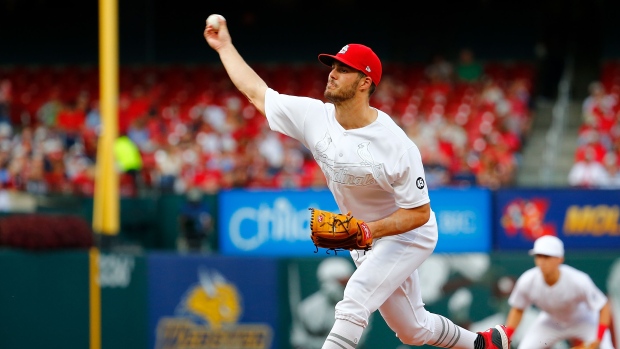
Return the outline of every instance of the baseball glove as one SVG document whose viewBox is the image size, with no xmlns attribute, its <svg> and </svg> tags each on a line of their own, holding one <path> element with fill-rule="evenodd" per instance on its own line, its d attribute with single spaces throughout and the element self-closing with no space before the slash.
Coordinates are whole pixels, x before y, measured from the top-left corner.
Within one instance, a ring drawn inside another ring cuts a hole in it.
<svg viewBox="0 0 620 349">
<path fill-rule="evenodd" d="M 369 250 L 373 241 L 370 229 L 364 221 L 355 218 L 351 216 L 350 212 L 345 215 L 313 208 L 310 208 L 311 212 L 310 228 L 311 230 L 311 239 L 317 248 L 324 248 L 335 251 L 340 250 L 351 250 L 355 249 L 364 250 Z"/>
</svg>

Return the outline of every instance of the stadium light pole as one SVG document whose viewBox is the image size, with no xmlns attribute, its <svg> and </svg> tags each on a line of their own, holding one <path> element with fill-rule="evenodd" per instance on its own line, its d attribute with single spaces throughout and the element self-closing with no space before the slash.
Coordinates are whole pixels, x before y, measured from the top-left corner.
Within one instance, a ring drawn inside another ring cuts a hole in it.
<svg viewBox="0 0 620 349">
<path fill-rule="evenodd" d="M 98 245 L 110 238 L 116 236 L 119 230 L 119 181 L 115 166 L 113 147 L 118 134 L 118 76 L 119 72 L 118 35 L 118 0 L 99 0 L 99 55 L 100 105 L 101 129 L 98 140 L 93 215 L 93 230 L 98 238 Z M 90 270 L 90 349 L 101 349 L 101 292 L 99 280 L 99 249 L 95 246 L 89 253 Z"/>
</svg>

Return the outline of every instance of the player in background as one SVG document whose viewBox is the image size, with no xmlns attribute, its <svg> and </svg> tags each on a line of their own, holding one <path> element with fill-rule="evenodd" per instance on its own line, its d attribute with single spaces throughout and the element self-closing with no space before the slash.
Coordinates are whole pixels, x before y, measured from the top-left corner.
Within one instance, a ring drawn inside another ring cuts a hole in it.
<svg viewBox="0 0 620 349">
<path fill-rule="evenodd" d="M 508 300 L 511 307 L 506 322 L 506 328 L 510 337 L 520 323 L 524 312 L 531 304 L 542 310 L 536 320 L 532 323 L 520 344 L 518 349 L 532 349 L 551 348 L 555 343 L 565 340 L 580 343 L 578 348 L 591 349 L 613 349 L 609 327 L 611 319 L 609 302 L 607 298 L 586 273 L 564 264 L 564 249 L 563 242 L 555 236 L 545 235 L 535 241 L 533 249 L 528 252 L 534 257 L 536 267 L 529 269 L 520 276 Z"/>
<path fill-rule="evenodd" d="M 354 267 L 349 260 L 341 257 L 325 258 L 317 267 L 317 277 L 320 286 L 318 290 L 296 304 L 291 304 L 292 317 L 293 321 L 290 342 L 293 349 L 320 349 L 334 324 L 335 317 L 334 306 L 343 298 L 345 285 L 354 271 Z M 363 346 L 368 332 L 365 331 L 358 343 L 358 348 Z M 290 287 L 289 296 L 293 293 L 294 287 Z M 294 279 L 300 279 L 297 274 Z"/>
<path fill-rule="evenodd" d="M 210 24 L 205 25 L 204 36 L 210 47 L 215 50 L 232 82 L 267 119 L 271 129 L 298 140 L 311 151 L 324 173 L 329 187 L 341 212 L 350 212 L 353 216 L 365 221 L 372 232 L 373 244 L 369 251 L 350 251 L 357 267 L 346 285 L 343 298 L 335 307 L 335 322 L 323 345 L 323 349 L 355 349 L 373 312 L 378 311 L 403 343 L 416 346 L 429 345 L 438 347 L 470 349 L 509 349 L 510 344 L 502 324 L 483 332 L 475 333 L 458 326 L 445 317 L 428 312 L 424 307 L 417 269 L 434 250 L 438 237 L 438 227 L 431 207 L 419 149 L 389 115 L 370 106 L 370 97 L 380 82 L 383 68 L 378 57 L 369 47 L 358 44 L 345 45 L 337 55 L 320 54 L 319 60 L 331 68 L 324 93 L 327 103 L 317 99 L 280 94 L 267 86 L 265 82 L 244 60 L 233 45 L 225 20 L 221 18 L 217 30 Z"/>
</svg>

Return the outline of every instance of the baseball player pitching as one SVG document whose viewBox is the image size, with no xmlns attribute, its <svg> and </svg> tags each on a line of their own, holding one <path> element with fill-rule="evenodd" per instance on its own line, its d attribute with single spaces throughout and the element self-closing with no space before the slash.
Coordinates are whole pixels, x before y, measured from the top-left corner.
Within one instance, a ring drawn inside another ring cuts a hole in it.
<svg viewBox="0 0 620 349">
<path fill-rule="evenodd" d="M 537 239 L 529 253 L 534 256 L 536 267 L 528 270 L 519 277 L 508 301 L 511 308 L 506 321 L 506 328 L 509 337 L 520 323 L 524 312 L 532 304 L 542 311 L 530 327 L 519 345 L 519 349 L 531 349 L 550 348 L 560 341 L 568 340 L 575 344 L 575 348 L 592 349 L 613 349 L 609 327 L 611 320 L 610 306 L 607 298 L 586 273 L 564 264 L 564 249 L 562 241 L 558 237 L 546 235 Z"/>
<path fill-rule="evenodd" d="M 315 218 L 317 227 L 327 223 L 334 227 L 354 228 L 360 249 L 348 248 L 357 267 L 346 285 L 343 299 L 335 305 L 335 322 L 322 347 L 326 349 L 355 349 L 372 313 L 378 310 L 389 326 L 404 344 L 417 346 L 428 345 L 447 348 L 480 349 L 509 349 L 510 343 L 503 324 L 476 334 L 458 326 L 443 316 L 431 313 L 424 308 L 417 269 L 433 251 L 437 243 L 438 231 L 435 215 L 432 210 L 419 149 L 389 115 L 370 106 L 370 97 L 381 81 L 382 65 L 378 57 L 369 47 L 359 44 L 346 44 L 336 55 L 320 54 L 318 60 L 330 68 L 324 95 L 328 103 L 312 98 L 281 94 L 267 86 L 265 82 L 243 59 L 233 44 L 224 18 L 220 18 L 218 27 L 207 23 L 204 36 L 210 47 L 216 51 L 231 81 L 266 118 L 271 129 L 298 140 L 309 149 L 322 170 L 340 211 L 349 214 L 334 218 L 319 211 Z"/>
</svg>

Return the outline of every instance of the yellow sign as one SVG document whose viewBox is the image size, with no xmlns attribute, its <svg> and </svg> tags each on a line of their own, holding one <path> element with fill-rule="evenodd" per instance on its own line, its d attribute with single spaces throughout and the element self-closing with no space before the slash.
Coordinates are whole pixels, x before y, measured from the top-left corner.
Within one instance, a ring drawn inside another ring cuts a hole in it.
<svg viewBox="0 0 620 349">
<path fill-rule="evenodd" d="M 270 349 L 273 335 L 271 327 L 266 324 L 239 324 L 238 322 L 243 312 L 241 296 L 234 284 L 225 279 L 222 274 L 214 270 L 200 269 L 198 274 L 199 282 L 189 287 L 185 293 L 175 311 L 175 317 L 163 318 L 158 322 L 156 334 L 156 349 Z"/>
<path fill-rule="evenodd" d="M 601 205 L 593 206 L 588 205 L 584 206 L 572 205 L 567 210 L 564 225 L 564 235 L 580 235 L 603 236 L 620 236 L 620 206 Z"/>
</svg>

